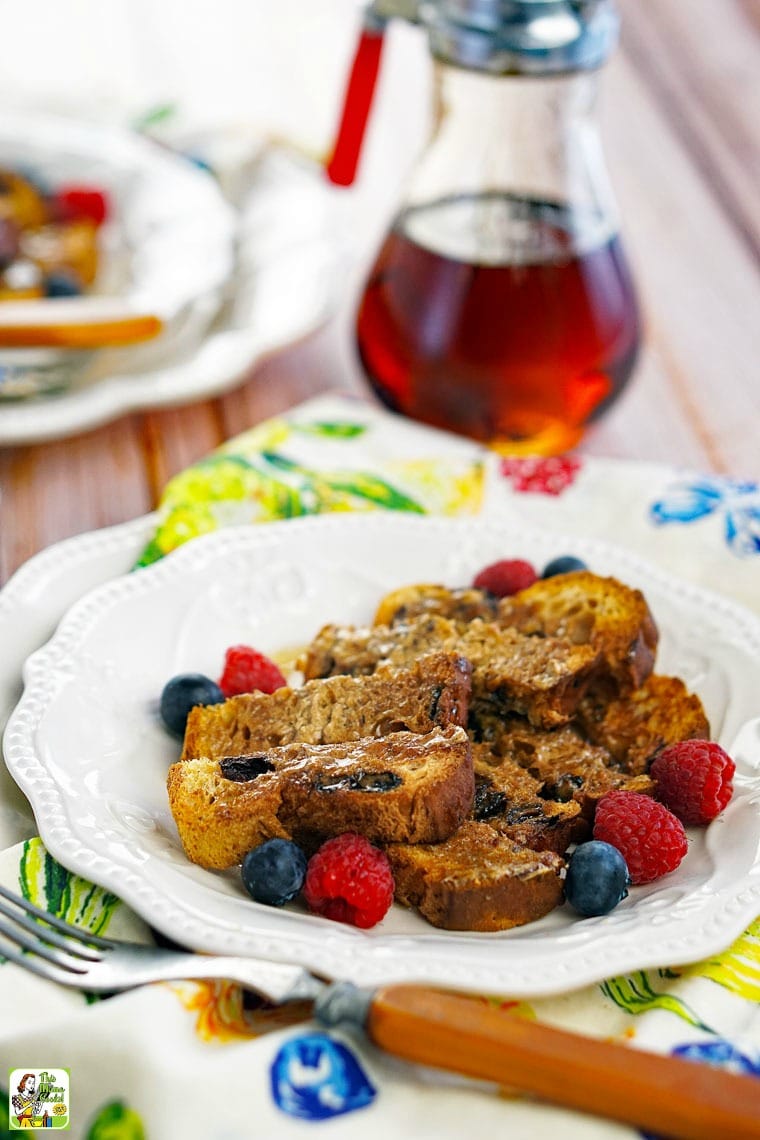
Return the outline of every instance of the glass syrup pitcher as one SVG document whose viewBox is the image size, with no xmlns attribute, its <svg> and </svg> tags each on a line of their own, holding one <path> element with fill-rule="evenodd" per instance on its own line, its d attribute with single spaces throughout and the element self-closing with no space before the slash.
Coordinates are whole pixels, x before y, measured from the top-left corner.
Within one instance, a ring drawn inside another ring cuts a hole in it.
<svg viewBox="0 0 760 1140">
<path fill-rule="evenodd" d="M 614 402 L 631 375 L 640 339 L 635 291 L 618 234 L 618 223 L 595 120 L 597 72 L 616 42 L 618 23 L 612 0 L 431 0 L 416 6 L 403 0 L 401 14 L 426 28 L 435 65 L 435 109 L 433 137 L 413 172 L 405 198 L 369 274 L 359 306 L 356 329 L 359 355 L 373 390 L 389 408 L 416 419 L 478 439 L 507 454 L 560 452 L 577 444 L 586 426 Z M 380 1 L 368 10 L 367 35 L 378 37 L 387 16 L 399 13 L 399 0 Z"/>
</svg>

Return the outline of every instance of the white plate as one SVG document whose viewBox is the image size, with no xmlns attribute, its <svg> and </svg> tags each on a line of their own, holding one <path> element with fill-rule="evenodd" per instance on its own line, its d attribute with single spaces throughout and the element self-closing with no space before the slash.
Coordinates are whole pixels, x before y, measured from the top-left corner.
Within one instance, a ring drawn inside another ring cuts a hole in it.
<svg viewBox="0 0 760 1140">
<path fill-rule="evenodd" d="M 256 167 L 248 194 L 243 196 L 238 223 L 238 265 L 230 285 L 228 300 L 202 340 L 182 321 L 174 338 L 163 347 L 159 341 L 131 349 L 100 351 L 89 378 L 60 395 L 0 404 L 0 445 L 17 445 L 66 436 L 102 424 L 130 411 L 190 402 L 228 391 L 269 354 L 313 332 L 333 311 L 341 294 L 348 257 L 348 235 L 340 219 L 340 198 L 325 183 L 315 165 L 281 151 L 266 151 Z M 209 309 L 199 314 L 208 322 L 218 306 L 217 296 Z"/>
<path fill-rule="evenodd" d="M 168 324 L 202 295 L 219 294 L 233 271 L 235 224 L 232 210 L 212 177 L 186 160 L 146 138 L 128 130 L 60 117 L 34 114 L 6 113 L 0 115 L 0 165 L 28 172 L 49 187 L 85 181 L 104 189 L 115 206 L 120 237 L 130 254 L 126 289 L 109 298 L 108 313 L 111 319 L 133 313 L 153 313 Z M 5 302 L 0 315 L 3 322 L 13 324 L 21 313 L 33 324 L 98 321 L 105 304 L 103 296 L 89 295 L 66 301 Z"/>
<path fill-rule="evenodd" d="M 216 181 L 207 173 L 165 147 L 126 129 L 31 113 L 0 113 L 0 165 L 27 172 L 49 189 L 84 180 L 103 188 L 114 205 L 115 220 L 99 231 L 104 253 L 94 292 L 77 298 L 4 302 L 0 308 L 0 326 L 95 325 L 145 316 L 159 317 L 164 330 L 153 343 L 119 349 L 78 350 L 35 347 L 0 349 L 0 425 L 8 402 L 35 394 L 51 400 L 51 393 L 94 384 L 114 372 L 150 368 L 192 344 L 195 348 L 220 308 L 226 288 L 235 270 L 237 221 L 233 209 L 224 198 Z"/>
<path fill-rule="evenodd" d="M 631 555 L 602 543 L 513 528 L 499 521 L 426 519 L 379 514 L 311 519 L 222 532 L 194 542 L 154 567 L 101 586 L 74 605 L 51 642 L 27 661 L 24 696 L 10 720 L 4 742 L 8 767 L 32 803 L 42 838 L 53 855 L 76 871 L 111 887 L 148 921 L 180 942 L 207 950 L 296 960 L 317 971 L 368 983 L 409 980 L 527 996 L 563 991 L 624 970 L 695 960 L 725 947 L 760 910 L 759 817 L 760 724 L 752 721 L 760 675 L 760 623 L 745 611 L 715 595 L 673 579 Z M 636 888 L 610 917 L 580 920 L 561 908 L 539 922 L 501 935 L 453 934 L 439 931 L 398 907 L 373 931 L 363 932 L 308 915 L 295 906 L 279 912 L 250 902 L 233 872 L 213 875 L 189 864 L 182 854 L 166 802 L 164 778 L 177 750 L 156 719 L 156 697 L 167 677 L 193 668 L 215 674 L 227 644 L 246 640 L 268 651 L 307 640 L 325 620 L 366 620 L 382 592 L 402 583 L 429 578 L 458 583 L 506 549 L 542 562 L 562 551 L 575 551 L 599 572 L 612 573 L 645 590 L 662 629 L 659 670 L 678 673 L 701 694 L 718 738 L 734 750 L 739 772 L 734 801 L 707 832 L 692 832 L 689 853 L 678 871 L 650 887 Z"/>
</svg>

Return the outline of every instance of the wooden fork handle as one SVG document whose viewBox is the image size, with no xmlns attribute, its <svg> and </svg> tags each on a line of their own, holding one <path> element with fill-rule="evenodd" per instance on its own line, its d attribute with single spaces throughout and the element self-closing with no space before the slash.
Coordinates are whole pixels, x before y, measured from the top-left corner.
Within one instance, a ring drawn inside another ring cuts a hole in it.
<svg viewBox="0 0 760 1140">
<path fill-rule="evenodd" d="M 407 1060 L 454 1071 L 510 1087 L 552 1103 L 653 1131 L 680 1140 L 716 1140 L 719 1136 L 736 1140 L 757 1140 L 760 1135 L 760 1079 L 733 1075 L 716 1068 L 562 1031 L 489 1006 L 480 1000 L 401 984 L 374 991 L 365 1028 L 371 1040 L 386 1051 Z"/>
</svg>

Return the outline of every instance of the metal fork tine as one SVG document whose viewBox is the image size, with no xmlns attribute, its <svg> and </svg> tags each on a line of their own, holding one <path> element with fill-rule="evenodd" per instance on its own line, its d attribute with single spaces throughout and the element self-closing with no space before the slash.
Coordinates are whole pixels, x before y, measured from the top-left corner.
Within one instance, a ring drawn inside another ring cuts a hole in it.
<svg viewBox="0 0 760 1140">
<path fill-rule="evenodd" d="M 0 920 L 0 936 L 31 952 L 35 955 L 66 970 L 76 974 L 81 974 L 85 972 L 89 964 L 85 959 L 77 958 L 43 942 L 38 936 L 31 936 L 23 931 L 20 927 L 11 925 L 11 923 Z M 1 948 L 0 953 L 6 953 Z"/>
<path fill-rule="evenodd" d="M 0 947 L 0 956 L 41 977 L 68 986 L 75 986 L 79 988 L 83 988 L 81 976 L 75 972 L 63 969 L 50 962 L 23 953 L 10 947 Z"/>
<path fill-rule="evenodd" d="M 118 943 L 74 926 L 49 913 L 9 890 L 0 884 L 0 895 L 13 904 L 71 938 L 84 943 L 104 949 L 114 949 Z"/>
<path fill-rule="evenodd" d="M 73 956 L 89 961 L 99 961 L 102 956 L 102 952 L 81 942 L 67 938 L 38 922 L 26 917 L 24 910 L 20 912 L 14 910 L 0 899 L 0 913 L 34 936 L 37 942 L 41 941 L 66 951 Z"/>
</svg>

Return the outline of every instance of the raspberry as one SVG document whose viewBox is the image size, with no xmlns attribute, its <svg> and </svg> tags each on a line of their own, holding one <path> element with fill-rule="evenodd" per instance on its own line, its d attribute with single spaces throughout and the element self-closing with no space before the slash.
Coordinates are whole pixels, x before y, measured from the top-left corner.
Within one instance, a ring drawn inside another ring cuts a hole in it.
<svg viewBox="0 0 760 1140">
<path fill-rule="evenodd" d="M 238 645 L 226 649 L 224 668 L 219 684 L 225 698 L 254 691 L 259 691 L 269 694 L 282 687 L 287 685 L 286 679 L 279 668 L 272 660 L 253 648 L 243 645 Z"/>
<path fill-rule="evenodd" d="M 717 743 L 701 740 L 687 740 L 669 746 L 658 755 L 651 766 L 650 773 L 656 784 L 656 795 L 685 825 L 707 824 L 719 814 L 728 803 L 733 792 L 734 761 Z"/>
<path fill-rule="evenodd" d="M 533 566 L 525 560 L 500 560 L 482 569 L 473 580 L 473 586 L 487 591 L 497 597 L 504 597 L 512 595 L 534 583 L 537 579 L 537 574 Z"/>
<path fill-rule="evenodd" d="M 59 188 L 54 198 L 54 207 L 56 215 L 60 221 L 79 220 L 91 220 L 95 226 L 100 226 L 108 219 L 110 212 L 110 204 L 108 196 L 105 191 L 97 187 L 82 185 L 70 185 Z"/>
<path fill-rule="evenodd" d="M 353 832 L 346 832 L 324 843 L 309 862 L 304 887 L 304 896 L 311 910 L 333 920 L 355 925 L 361 928 L 371 928 L 384 917 L 391 905 L 394 893 L 394 880 L 387 856 L 362 836 Z"/>
<path fill-rule="evenodd" d="M 597 804 L 593 833 L 594 839 L 608 843 L 619 850 L 626 862 L 632 883 L 639 884 L 650 882 L 673 870 L 679 865 L 687 850 L 687 841 L 682 823 L 662 804 L 642 794 L 619 790 L 605 794 Z"/>
</svg>

